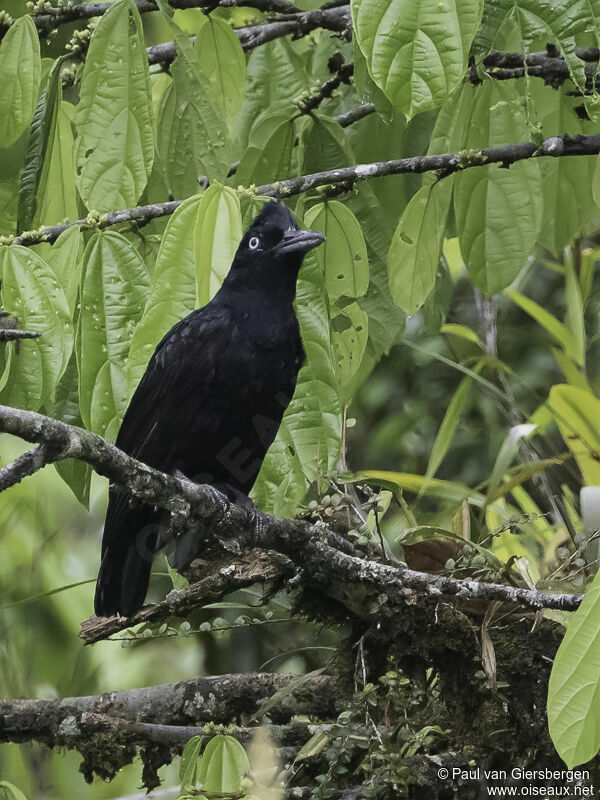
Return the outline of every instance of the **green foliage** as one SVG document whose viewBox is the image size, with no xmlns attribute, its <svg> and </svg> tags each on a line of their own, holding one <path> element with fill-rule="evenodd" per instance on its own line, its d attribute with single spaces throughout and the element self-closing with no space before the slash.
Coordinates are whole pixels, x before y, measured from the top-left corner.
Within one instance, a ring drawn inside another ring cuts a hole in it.
<svg viewBox="0 0 600 800">
<path fill-rule="evenodd" d="M 37 102 L 41 73 L 40 49 L 38 36 L 33 21 L 27 16 L 23 16 L 10 28 L 0 44 L 0 142 L 4 148 L 15 142 L 24 132 L 32 119 Z"/>
<path fill-rule="evenodd" d="M 420 112 L 440 106 L 462 80 L 466 69 L 470 46 L 479 26 L 483 5 L 479 0 L 455 0 L 442 4 L 413 2 L 395 3 L 388 0 L 353 0 L 351 5 L 354 26 L 360 47 L 366 58 L 369 71 L 375 82 L 385 93 L 393 105 L 409 119 Z"/>
<path fill-rule="evenodd" d="M 598 623 L 600 596 L 600 572 L 587 590 L 581 606 L 570 618 L 566 633 L 555 658 L 549 682 L 547 711 L 550 734 L 558 752 L 569 768 L 588 762 L 597 752 L 600 747 L 600 732 L 597 724 L 599 709 L 600 671 L 598 667 L 600 660 L 600 631 Z"/>
<path fill-rule="evenodd" d="M 205 797 L 204 792 L 209 796 L 229 795 L 240 796 L 245 775 L 250 772 L 250 764 L 244 748 L 237 740 L 228 735 L 218 734 L 209 740 L 199 760 L 199 755 L 203 742 L 203 736 L 194 736 L 185 746 L 181 759 L 179 776 L 181 784 L 179 800 L 187 800 L 192 797 Z"/>
<path fill-rule="evenodd" d="M 95 235 L 88 244 L 85 251 L 81 291 L 81 312 L 79 318 L 77 356 L 81 416 L 87 428 L 114 439 L 127 405 L 127 380 L 126 361 L 132 331 L 141 318 L 149 288 L 149 280 L 145 266 L 139 254 L 127 239 L 115 232 L 102 232 Z"/>
<path fill-rule="evenodd" d="M 573 545 L 551 499 L 560 495 L 577 537 L 592 536 L 579 492 L 600 485 L 600 304 L 596 271 L 600 163 L 596 157 L 526 159 L 508 168 L 483 163 L 482 148 L 597 132 L 598 92 L 590 87 L 577 48 L 599 45 L 599 13 L 593 2 L 514 0 L 352 0 L 353 42 L 316 30 L 308 37 L 276 39 L 245 53 L 232 26 L 266 21 L 261 12 L 224 5 L 207 16 L 198 9 L 140 16 L 134 0 L 118 0 L 83 33 L 76 57 L 60 33 L 45 43 L 41 61 L 38 32 L 29 15 L 18 17 L 0 42 L 0 236 L 28 232 L 28 249 L 0 239 L 3 324 L 41 333 L 39 338 L 0 345 L 0 402 L 42 412 L 112 437 L 156 345 L 173 324 L 212 298 L 224 279 L 243 231 L 263 202 L 254 187 L 309 173 L 418 155 L 456 153 L 456 174 L 430 172 L 363 180 L 353 186 L 326 187 L 285 199 L 304 226 L 323 230 L 328 242 L 304 261 L 295 302 L 307 357 L 296 391 L 252 493 L 263 510 L 347 527 L 352 467 L 362 515 L 348 534 L 360 547 L 378 547 L 379 534 L 403 547 L 446 544 L 455 554 L 439 567 L 446 574 L 496 580 L 547 581 L 551 588 L 583 590 L 596 567 L 578 538 Z M 0 572 L 11 624 L 0 623 L 2 693 L 50 697 L 75 680 L 52 661 L 44 635 L 32 671 L 10 668 L 12 649 L 30 660 L 28 609 L 41 630 L 72 644 L 72 630 L 90 601 L 86 582 L 98 567 L 94 532 L 100 527 L 106 491 L 82 464 L 65 460 L 55 467 L 79 501 L 91 509 L 88 519 L 51 470 L 38 477 L 45 515 L 30 517 L 38 495 L 25 484 L 0 501 L 4 559 Z M 397 672 L 360 693 L 328 731 L 319 731 L 299 753 L 297 763 L 328 757 L 316 797 L 361 782 L 408 791 L 411 759 L 444 735 L 431 718 L 421 720 L 410 682 Z M 173 679 L 172 669 L 197 675 L 201 640 L 211 638 L 211 660 L 231 668 L 224 646 L 230 636 L 260 630 L 243 656 L 227 654 L 237 670 L 274 657 L 261 637 L 284 623 L 233 599 L 218 613 L 173 625 L 146 626 L 129 636 L 114 660 L 70 651 L 80 692 L 110 689 L 128 664 L 126 685 Z M 569 628 L 551 679 L 548 712 L 557 752 L 570 764 L 581 763 L 597 751 L 597 578 Z M 248 759 L 236 740 L 221 734 L 208 741 L 195 737 L 185 749 L 180 775 L 181 796 L 245 793 Z M 553 42 L 563 53 L 569 76 L 554 89 L 532 74 L 511 80 L 481 63 L 492 49 L 529 53 Z M 131 220 L 104 231 L 106 212 L 171 198 L 183 201 L 169 219 Z M 303 104 L 332 76 L 327 65 L 332 55 L 354 61 L 354 78 L 306 115 Z M 308 635 L 279 633 L 270 646 L 295 669 L 310 671 Z M 385 740 L 351 732 L 386 711 L 404 720 L 403 738 Z M 173 37 L 178 55 L 165 73 L 148 64 L 146 45 Z M 37 228 L 87 216 L 88 225 L 67 229 L 51 246 Z M 41 773 L 36 754 L 29 769 L 11 766 L 27 794 L 39 794 L 30 777 Z M 335 118 L 371 101 L 377 111 L 344 128 Z M 89 797 L 131 793 L 138 781 L 125 778 L 123 791 L 94 786 Z M 168 576 L 155 575 L 157 596 L 170 588 Z M 23 800 L 18 790 L 4 781 L 0 795 Z M 465 152 L 482 164 L 463 170 Z M 169 644 L 169 658 L 154 658 L 162 644 Z M 19 585 L 25 563 L 33 582 Z M 270 798 L 268 781 L 254 795 Z M 62 797 L 72 786 L 56 780 Z M 184 666 L 170 656 L 179 647 Z M 79 535 L 89 518 L 90 536 Z"/>
<path fill-rule="evenodd" d="M 2 391 L 3 400 L 23 409 L 38 410 L 43 403 L 53 397 L 59 380 L 66 368 L 73 348 L 73 327 L 67 299 L 52 270 L 46 262 L 29 248 L 21 247 L 2 247 L 0 251 L 0 275 L 2 279 L 2 301 L 18 318 L 20 324 L 27 330 L 43 333 L 39 338 L 19 342 L 19 346 L 12 344 L 7 347 L 7 359 L 10 365 L 7 381 Z"/>
<path fill-rule="evenodd" d="M 77 132 L 75 159 L 79 193 L 87 207 L 101 212 L 135 205 L 145 188 L 154 161 L 154 143 L 148 63 L 144 47 L 141 19 L 133 0 L 119 0 L 102 17 L 91 39 L 81 83 L 80 98 L 75 115 L 75 125 Z"/>
</svg>

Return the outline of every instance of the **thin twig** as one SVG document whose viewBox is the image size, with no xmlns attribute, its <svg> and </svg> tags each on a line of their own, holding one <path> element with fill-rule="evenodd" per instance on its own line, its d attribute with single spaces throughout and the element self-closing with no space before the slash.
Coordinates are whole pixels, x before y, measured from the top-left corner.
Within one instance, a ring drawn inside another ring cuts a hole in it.
<svg viewBox="0 0 600 800">
<path fill-rule="evenodd" d="M 26 477 L 29 477 L 53 461 L 59 456 L 60 450 L 48 444 L 41 444 L 16 458 L 13 462 L 0 469 L 0 493 L 18 483 Z"/>
</svg>

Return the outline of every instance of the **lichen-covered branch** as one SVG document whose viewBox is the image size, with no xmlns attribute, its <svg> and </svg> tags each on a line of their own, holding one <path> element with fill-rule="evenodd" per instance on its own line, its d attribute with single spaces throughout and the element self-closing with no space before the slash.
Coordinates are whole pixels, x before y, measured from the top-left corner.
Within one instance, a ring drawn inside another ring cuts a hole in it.
<svg viewBox="0 0 600 800">
<path fill-rule="evenodd" d="M 280 519 L 258 510 L 252 513 L 228 502 L 225 497 L 210 486 L 194 484 L 186 479 L 172 477 L 153 469 L 130 457 L 97 435 L 36 413 L 0 406 L 0 432 L 10 433 L 28 441 L 51 446 L 55 451 L 54 459 L 75 458 L 90 464 L 97 472 L 124 488 L 136 498 L 171 512 L 174 533 L 202 530 L 202 535 L 193 535 L 188 543 L 188 557 L 190 562 L 204 554 L 211 544 L 238 554 L 255 547 L 278 552 L 288 557 L 301 573 L 303 585 L 339 603 L 349 617 L 369 622 L 379 619 L 392 618 L 408 604 L 418 602 L 420 597 L 439 599 L 443 597 L 502 601 L 534 609 L 548 608 L 574 611 L 582 601 L 579 595 L 542 592 L 516 586 L 479 582 L 417 572 L 403 567 L 391 566 L 361 557 L 349 542 L 323 525 L 315 525 L 299 520 Z M 129 620 L 117 620 L 116 625 L 128 628 Z"/>
<path fill-rule="evenodd" d="M 281 699 L 269 705 L 269 715 L 277 725 L 288 721 L 297 714 L 331 715 L 335 709 L 333 687 L 329 676 L 308 676 L 300 681 L 292 674 L 264 673 L 248 673 L 191 679 L 174 684 L 164 684 L 136 689 L 108 692 L 104 694 L 48 700 L 18 699 L 0 701 L 0 741 L 14 741 L 13 736 L 19 736 L 21 740 L 46 737 L 67 726 L 69 718 L 86 713 L 109 715 L 138 722 L 176 726 L 197 726 L 204 723 L 228 724 L 248 715 L 256 714 L 262 706 L 279 691 Z"/>
<path fill-rule="evenodd" d="M 539 146 L 532 142 L 502 145 L 488 148 L 466 150 L 445 154 L 435 154 L 356 165 L 305 175 L 260 186 L 255 189 L 257 194 L 262 195 L 290 197 L 322 186 L 342 184 L 350 186 L 360 181 L 386 176 L 405 174 L 420 174 L 433 171 L 443 177 L 467 169 L 499 163 L 503 168 L 530 158 L 596 155 L 600 152 L 600 134 L 571 136 L 564 134 L 546 139 Z M 101 229 L 125 222 L 146 221 L 174 213 L 182 201 L 170 201 L 111 212 L 92 222 L 87 219 L 46 227 L 32 233 L 23 233 L 0 246 L 20 245 L 29 246 L 43 241 L 53 243 L 61 233 L 73 226 Z"/>
<path fill-rule="evenodd" d="M 118 617 L 105 618 L 92 616 L 82 623 L 80 636 L 87 645 L 105 639 L 118 632 L 138 624 L 156 623 L 174 617 L 185 617 L 194 609 L 221 598 L 227 594 L 252 585 L 260 584 L 267 587 L 275 585 L 293 573 L 290 562 L 275 553 L 256 550 L 251 550 L 236 558 L 224 560 L 222 565 L 212 565 L 211 573 L 196 580 L 186 589 L 174 590 L 168 594 L 164 601 L 151 605 L 145 606 L 131 618 L 126 620 Z"/>
</svg>

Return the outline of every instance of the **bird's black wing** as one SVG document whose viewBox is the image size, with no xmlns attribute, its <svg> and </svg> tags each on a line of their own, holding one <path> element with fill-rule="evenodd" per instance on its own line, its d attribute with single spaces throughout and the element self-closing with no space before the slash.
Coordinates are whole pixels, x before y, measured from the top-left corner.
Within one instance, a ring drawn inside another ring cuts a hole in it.
<svg viewBox="0 0 600 800">
<path fill-rule="evenodd" d="M 170 472 L 182 466 L 180 448 L 189 444 L 190 435 L 200 440 L 204 431 L 209 432 L 213 424 L 215 379 L 223 356 L 227 349 L 233 332 L 231 314 L 226 307 L 210 304 L 176 324 L 158 345 L 127 409 L 115 444 L 126 453 L 155 468 Z M 111 488 L 102 544 L 102 561 L 96 588 L 95 606 L 96 614 L 106 616 L 118 613 L 129 616 L 142 604 L 146 592 L 161 514 L 149 506 L 137 503 L 125 492 Z M 186 431 L 183 426 L 188 424 L 194 419 L 194 431 Z M 201 449 L 202 441 L 196 444 Z"/>
</svg>

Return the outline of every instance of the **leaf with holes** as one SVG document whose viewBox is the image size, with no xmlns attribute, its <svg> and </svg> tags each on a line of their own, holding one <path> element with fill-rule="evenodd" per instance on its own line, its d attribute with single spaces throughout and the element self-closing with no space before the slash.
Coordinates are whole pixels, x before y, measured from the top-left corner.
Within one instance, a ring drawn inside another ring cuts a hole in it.
<svg viewBox="0 0 600 800">
<path fill-rule="evenodd" d="M 425 185 L 411 199 L 401 217 L 392 240 L 387 259 L 390 288 L 393 300 L 406 314 L 415 314 L 423 304 L 434 287 L 452 191 L 452 178 L 448 178 L 438 183 Z"/>
</svg>

